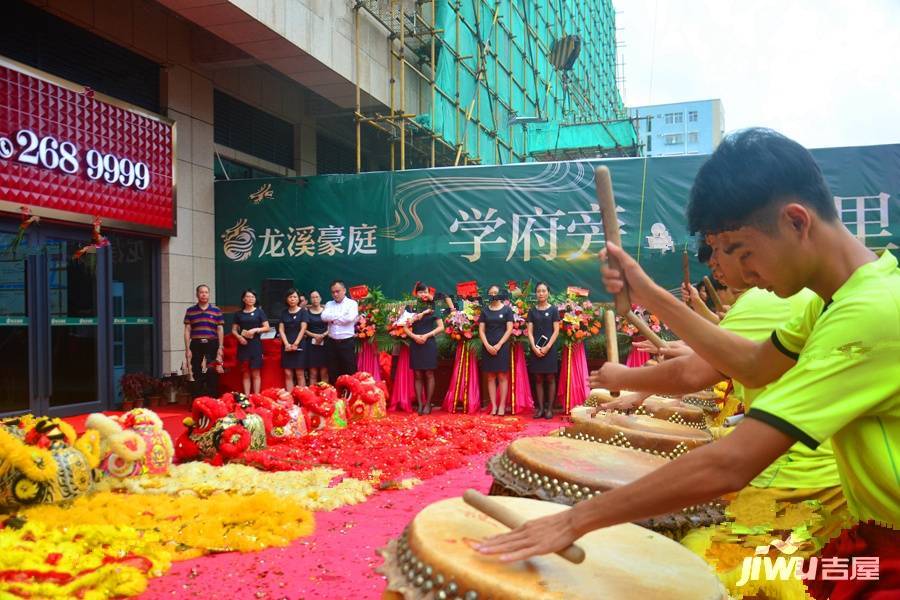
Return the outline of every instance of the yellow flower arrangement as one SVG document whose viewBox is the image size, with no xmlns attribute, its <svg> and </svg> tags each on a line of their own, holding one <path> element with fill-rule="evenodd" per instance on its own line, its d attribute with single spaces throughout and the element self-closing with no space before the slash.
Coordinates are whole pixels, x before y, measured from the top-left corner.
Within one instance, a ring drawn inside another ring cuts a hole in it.
<svg viewBox="0 0 900 600">
<path fill-rule="evenodd" d="M 11 594 L 43 598 L 69 598 L 81 596 L 87 600 L 140 594 L 146 589 L 148 576 L 163 574 L 170 566 L 170 554 L 161 548 L 155 536 L 145 536 L 131 527 L 104 525 L 69 525 L 63 528 L 52 527 L 40 522 L 28 522 L 18 530 L 8 527 L 0 530 L 0 571 L 27 573 L 51 573 L 55 575 L 42 581 L 27 577 L 24 581 L 0 581 L 0 596 Z M 115 562 L 104 564 L 107 557 L 124 557 L 129 555 L 145 559 L 152 564 L 149 573 L 127 563 Z"/>
<path fill-rule="evenodd" d="M 375 490 L 369 481 L 346 477 L 331 487 L 332 481 L 344 474 L 341 470 L 322 467 L 301 471 L 264 472 L 248 466 L 232 463 L 217 468 L 201 461 L 172 466 L 168 475 L 162 476 L 145 475 L 121 480 L 105 477 L 96 488 L 100 490 L 121 490 L 136 494 L 163 494 L 207 497 L 216 494 L 227 493 L 245 496 L 261 492 L 266 492 L 295 502 L 309 511 L 330 511 L 342 506 L 363 503 Z"/>
<path fill-rule="evenodd" d="M 13 594 L 45 598 L 79 596 L 88 599 L 138 595 L 146 588 L 148 577 L 161 575 L 171 566 L 171 561 L 193 558 L 210 552 L 229 551 L 251 552 L 274 546 L 285 546 L 298 537 L 310 535 L 314 528 L 313 515 L 298 503 L 266 492 L 239 496 L 217 493 L 208 497 L 155 495 L 142 496 L 105 492 L 77 498 L 70 506 L 42 505 L 22 511 L 16 516 L 25 522 L 19 529 L 10 526 L 0 529 L 0 571 L 18 572 L 22 577 L 0 582 L 0 597 Z"/>
<path fill-rule="evenodd" d="M 266 492 L 243 496 L 216 494 L 208 497 L 155 495 L 138 496 L 127 494 L 104 492 L 78 498 L 68 507 L 45 505 L 22 511 L 18 516 L 50 528 L 65 529 L 75 522 L 85 526 L 107 526 L 130 527 L 140 533 L 144 542 L 154 540 L 153 552 L 166 551 L 175 561 L 191 558 L 210 552 L 227 551 L 250 552 L 273 546 L 285 546 L 294 539 L 311 534 L 314 526 L 312 514 L 299 504 Z"/>
</svg>

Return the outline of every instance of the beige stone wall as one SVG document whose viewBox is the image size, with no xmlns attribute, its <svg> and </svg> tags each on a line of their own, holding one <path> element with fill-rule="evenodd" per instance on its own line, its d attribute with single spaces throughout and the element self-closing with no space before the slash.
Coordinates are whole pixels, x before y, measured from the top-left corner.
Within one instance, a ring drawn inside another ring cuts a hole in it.
<svg viewBox="0 0 900 600">
<path fill-rule="evenodd" d="M 248 103 L 295 124 L 295 165 L 284 174 L 315 174 L 315 121 L 306 115 L 303 88 L 296 83 L 271 71 L 250 64 L 213 69 L 192 63 L 192 50 L 209 36 L 199 34 L 196 26 L 151 0 L 33 0 L 33 4 L 164 65 L 161 81 L 161 111 L 176 123 L 177 236 L 162 241 L 161 294 L 162 370 L 169 371 L 181 369 L 184 350 L 182 321 L 185 309 L 193 303 L 195 286 L 201 282 L 210 285 L 214 301 L 233 305 L 234 299 L 217 299 L 215 293 L 213 163 L 215 149 L 213 135 L 213 89 L 218 88 Z M 232 150 L 222 149 L 222 153 L 240 159 Z M 256 167 L 274 167 L 254 161 Z"/>
<path fill-rule="evenodd" d="M 356 78 L 354 17 L 351 0 L 227 0 L 232 4 L 320 62 L 328 69 L 341 76 L 347 81 L 355 84 Z M 389 105 L 389 53 L 387 32 L 363 12 L 359 30 L 360 50 L 360 86 L 374 98 L 385 105 Z M 349 106 L 352 102 L 352 89 L 344 83 L 333 82 L 331 90 L 323 88 L 319 90 L 324 97 L 331 97 L 338 105 Z"/>
</svg>

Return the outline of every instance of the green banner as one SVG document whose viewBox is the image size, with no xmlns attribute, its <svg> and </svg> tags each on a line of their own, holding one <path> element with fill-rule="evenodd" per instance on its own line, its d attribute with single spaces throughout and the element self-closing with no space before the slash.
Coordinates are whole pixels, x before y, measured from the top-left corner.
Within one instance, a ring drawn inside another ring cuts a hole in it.
<svg viewBox="0 0 900 600">
<path fill-rule="evenodd" d="M 419 279 L 445 292 L 452 292 L 457 282 L 476 279 L 481 287 L 510 280 L 545 280 L 555 292 L 571 284 L 590 289 L 592 298 L 608 299 L 601 289 L 597 252 L 603 245 L 602 224 L 596 202 L 592 167 L 604 163 L 611 169 L 624 245 L 659 283 L 675 291 L 681 280 L 681 251 L 686 247 L 695 255 L 695 243 L 686 230 L 684 212 L 693 178 L 706 156 L 671 157 L 473 167 L 217 182 L 215 199 L 217 303 L 235 305 L 243 288 L 259 288 L 265 278 L 289 278 L 302 290 L 316 288 L 324 292 L 331 279 L 342 278 L 349 284 L 380 285 L 389 296 L 400 296 Z M 897 248 L 900 238 L 900 145 L 814 150 L 846 227 L 872 248 Z M 707 272 L 694 262 L 694 280 Z"/>
</svg>

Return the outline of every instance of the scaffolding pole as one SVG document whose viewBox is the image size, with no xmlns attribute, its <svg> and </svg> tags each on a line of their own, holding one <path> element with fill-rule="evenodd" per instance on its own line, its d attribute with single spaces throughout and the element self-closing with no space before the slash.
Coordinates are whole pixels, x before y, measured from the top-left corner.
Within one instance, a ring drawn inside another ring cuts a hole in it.
<svg viewBox="0 0 900 600">
<path fill-rule="evenodd" d="M 538 158 L 527 147 L 541 130 L 522 125 L 521 135 L 510 117 L 541 118 L 560 124 L 595 123 L 622 118 L 624 109 L 618 87 L 621 75 L 615 42 L 615 19 L 611 0 L 414 0 L 347 0 L 354 8 L 356 101 L 356 170 L 362 171 L 362 129 L 369 124 L 389 146 L 391 170 L 411 167 L 476 164 L 486 160 L 501 164 Z M 384 29 L 388 42 L 389 95 L 386 114 L 374 114 L 362 106 L 360 28 L 373 22 Z M 554 43 L 565 35 L 578 35 L 582 40 L 580 55 L 571 70 L 559 71 L 548 60 Z M 607 151 L 620 152 L 632 144 L 624 138 Z M 588 144 L 574 150 L 580 155 L 598 149 Z M 418 93 L 412 104 L 407 94 Z M 485 29 L 490 14 L 491 30 Z M 540 154 L 566 155 L 552 151 Z M 428 116 L 430 122 L 416 120 Z"/>
</svg>

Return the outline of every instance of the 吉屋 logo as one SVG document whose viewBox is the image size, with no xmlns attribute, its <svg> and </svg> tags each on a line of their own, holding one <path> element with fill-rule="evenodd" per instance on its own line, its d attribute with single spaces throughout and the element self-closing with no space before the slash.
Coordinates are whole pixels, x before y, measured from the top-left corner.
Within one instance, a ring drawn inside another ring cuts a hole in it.
<svg viewBox="0 0 900 600">
<path fill-rule="evenodd" d="M 788 580 L 792 579 L 809 580 L 879 580 L 879 556 L 856 556 L 848 558 L 838 557 L 810 557 L 805 560 L 799 556 L 793 556 L 806 542 L 794 538 L 793 534 L 785 540 L 773 539 L 769 545 L 755 547 L 755 557 L 744 557 L 740 578 L 737 583 L 738 588 L 751 581 L 766 580 Z M 773 560 L 769 553 L 770 547 L 777 549 L 782 554 Z"/>
<path fill-rule="evenodd" d="M 245 261 L 251 256 L 256 238 L 256 234 L 254 229 L 248 225 L 246 219 L 239 219 L 234 226 L 228 229 L 220 236 L 223 241 L 223 250 L 226 257 L 234 261 L 239 262 Z"/>
</svg>

